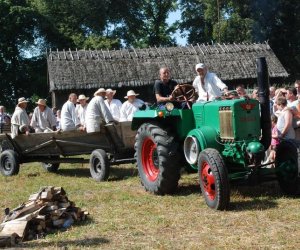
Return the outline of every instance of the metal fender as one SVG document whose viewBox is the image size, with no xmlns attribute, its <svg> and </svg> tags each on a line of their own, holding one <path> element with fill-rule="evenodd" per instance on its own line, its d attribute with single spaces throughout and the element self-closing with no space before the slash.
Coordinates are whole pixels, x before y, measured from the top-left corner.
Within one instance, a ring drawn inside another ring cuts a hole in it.
<svg viewBox="0 0 300 250">
<path fill-rule="evenodd" d="M 186 137 L 184 143 L 184 154 L 187 161 L 194 169 L 197 165 L 197 162 L 199 153 L 206 148 L 214 148 L 220 151 L 221 148 L 216 139 L 217 139 L 218 135 L 215 129 L 211 127 L 205 126 L 203 126 L 203 127 L 191 130 Z"/>
</svg>

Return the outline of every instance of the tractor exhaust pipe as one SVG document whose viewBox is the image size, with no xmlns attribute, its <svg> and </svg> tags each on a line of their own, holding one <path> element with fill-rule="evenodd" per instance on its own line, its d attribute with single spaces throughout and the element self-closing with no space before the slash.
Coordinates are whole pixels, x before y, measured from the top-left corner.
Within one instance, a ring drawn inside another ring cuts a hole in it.
<svg viewBox="0 0 300 250">
<path fill-rule="evenodd" d="M 260 120 L 261 124 L 262 134 L 261 142 L 264 147 L 265 152 L 269 147 L 271 142 L 271 122 L 270 109 L 269 88 L 269 83 L 268 70 L 266 61 L 265 57 L 261 57 L 256 59 L 257 71 L 257 80 L 259 91 L 258 95 L 261 109 L 261 116 Z"/>
</svg>

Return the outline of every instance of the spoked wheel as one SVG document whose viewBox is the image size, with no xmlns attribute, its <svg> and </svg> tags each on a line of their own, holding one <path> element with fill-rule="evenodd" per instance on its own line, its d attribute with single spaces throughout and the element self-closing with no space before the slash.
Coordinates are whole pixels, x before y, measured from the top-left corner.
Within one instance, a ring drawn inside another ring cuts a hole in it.
<svg viewBox="0 0 300 250">
<path fill-rule="evenodd" d="M 279 184 L 283 192 L 289 195 L 300 195 L 300 176 L 298 173 L 298 154 L 297 145 L 294 141 L 284 140 L 278 146 L 276 153 L 276 157 L 275 164 L 276 172 Z"/>
<path fill-rule="evenodd" d="M 218 210 L 223 210 L 227 209 L 229 204 L 230 198 L 230 191 L 227 170 L 224 162 L 220 154 L 217 150 L 213 149 L 205 149 L 199 154 L 198 163 L 198 169 L 199 179 L 201 190 L 207 205 L 211 208 Z"/>
<path fill-rule="evenodd" d="M 172 95 L 175 100 L 179 102 L 188 101 L 192 99 L 195 95 L 195 89 L 192 85 L 188 84 L 179 84 L 177 88 L 175 89 L 174 90 L 171 95 Z"/>
<path fill-rule="evenodd" d="M 145 123 L 139 129 L 136 136 L 135 149 L 135 155 L 137 162 L 138 170 L 141 182 L 147 191 L 157 194 L 166 194 L 174 192 L 178 185 L 178 181 L 180 177 L 180 163 L 177 150 L 178 145 L 170 134 L 165 130 L 153 124 Z"/>
<path fill-rule="evenodd" d="M 19 165 L 18 156 L 16 152 L 12 150 L 8 149 L 10 150 L 5 150 L 1 153 L 0 158 L 0 168 L 1 172 L 4 176 L 8 176 L 17 175 L 19 172 Z"/>
<path fill-rule="evenodd" d="M 90 160 L 90 171 L 92 178 L 96 180 L 97 181 L 104 181 L 108 179 L 109 175 L 110 168 L 110 164 L 106 153 L 104 150 L 100 149 L 96 149 L 91 153 Z"/>
</svg>

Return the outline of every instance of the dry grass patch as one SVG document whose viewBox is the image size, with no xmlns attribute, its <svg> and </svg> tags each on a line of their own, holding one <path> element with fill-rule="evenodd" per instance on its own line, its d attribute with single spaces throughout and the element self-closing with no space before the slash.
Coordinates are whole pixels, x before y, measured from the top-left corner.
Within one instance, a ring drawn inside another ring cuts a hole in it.
<svg viewBox="0 0 300 250">
<path fill-rule="evenodd" d="M 90 212 L 89 220 L 73 226 L 65 232 L 59 232 L 49 235 L 44 239 L 23 243 L 21 247 L 39 249 L 43 248 L 54 249 L 65 247 L 69 249 L 284 249 L 300 249 L 300 210 L 299 198 L 291 198 L 283 196 L 276 182 L 265 183 L 255 187 L 244 186 L 232 187 L 230 210 L 223 212 L 213 211 L 207 207 L 199 192 L 197 174 L 183 175 L 180 181 L 178 192 L 172 196 L 156 196 L 145 192 L 141 186 L 134 165 L 124 165 L 113 167 L 110 179 L 106 182 L 98 183 L 91 178 L 87 165 L 75 164 L 62 164 L 58 174 L 47 173 L 37 164 L 30 163 L 22 165 L 19 176 L 10 177 L 0 177 L 0 206 L 2 210 L 7 207 L 14 208 L 20 203 L 27 200 L 29 195 L 39 190 L 41 186 L 63 186 L 70 200 L 74 201 L 76 205 Z"/>
</svg>

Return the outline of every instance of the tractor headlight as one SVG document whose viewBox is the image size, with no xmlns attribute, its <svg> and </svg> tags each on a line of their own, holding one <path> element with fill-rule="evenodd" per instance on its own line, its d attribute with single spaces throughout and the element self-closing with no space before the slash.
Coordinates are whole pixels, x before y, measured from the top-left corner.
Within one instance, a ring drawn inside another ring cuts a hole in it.
<svg viewBox="0 0 300 250">
<path fill-rule="evenodd" d="M 170 102 L 167 102 L 165 105 L 166 110 L 169 112 L 171 112 L 174 108 L 174 104 Z"/>
</svg>

